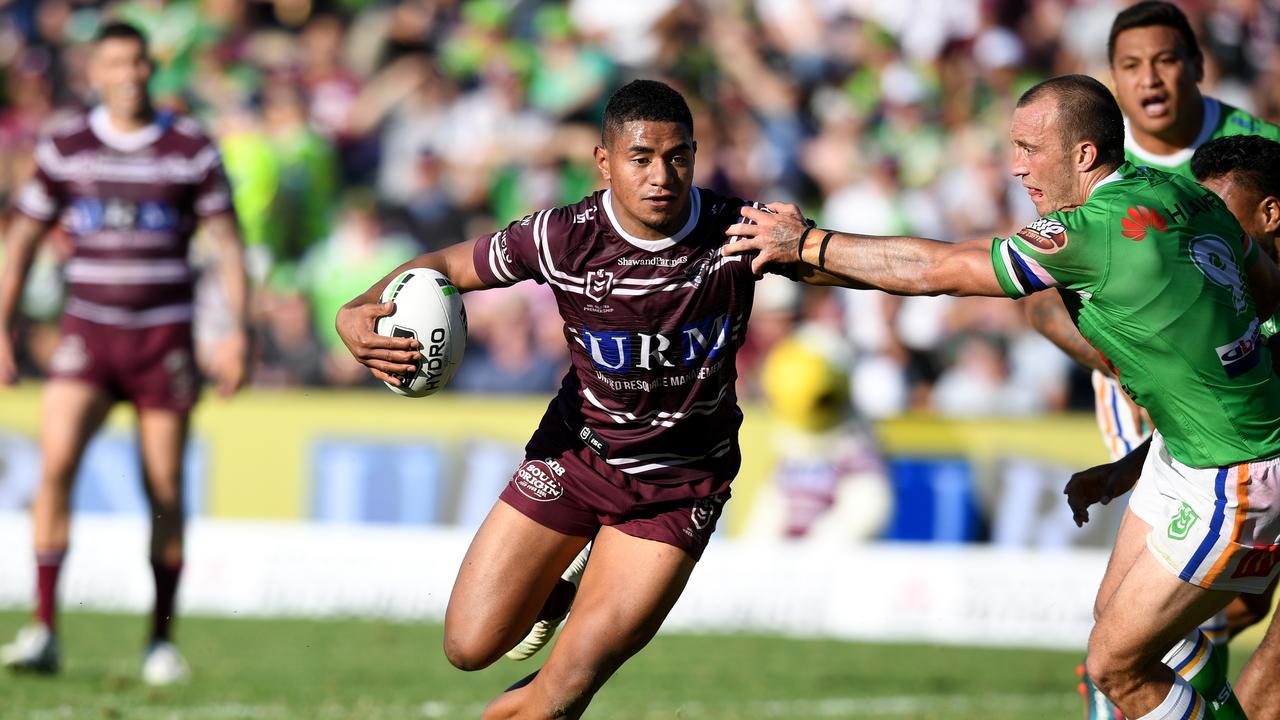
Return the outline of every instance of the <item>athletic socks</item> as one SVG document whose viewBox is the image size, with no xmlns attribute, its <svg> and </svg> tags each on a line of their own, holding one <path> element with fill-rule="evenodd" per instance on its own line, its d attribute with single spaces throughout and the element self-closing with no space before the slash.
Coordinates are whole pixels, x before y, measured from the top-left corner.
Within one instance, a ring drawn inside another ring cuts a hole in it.
<svg viewBox="0 0 1280 720">
<path fill-rule="evenodd" d="M 1172 648 L 1162 661 L 1189 683 L 1199 695 L 1210 701 L 1210 711 L 1207 715 L 1218 720 L 1245 720 L 1245 715 L 1227 679 L 1226 665 L 1212 652 L 1213 645 L 1205 634 L 1200 629 L 1196 629 Z"/>
<path fill-rule="evenodd" d="M 1206 703 L 1189 683 L 1180 676 L 1176 676 L 1175 681 L 1169 693 L 1162 703 L 1150 712 L 1135 720 L 1203 720 L 1217 717 L 1207 712 Z"/>
<path fill-rule="evenodd" d="M 1225 609 L 1200 625 L 1200 629 L 1208 638 L 1212 644 L 1211 651 L 1215 658 L 1219 662 L 1226 672 L 1229 668 L 1229 652 L 1227 646 L 1229 639 L 1229 631 L 1227 613 Z"/>
<path fill-rule="evenodd" d="M 170 640 L 171 624 L 179 578 L 183 567 L 181 562 L 172 564 L 153 558 L 152 565 L 155 584 L 155 601 L 153 609 L 153 618 L 151 642 Z"/>
<path fill-rule="evenodd" d="M 37 584 L 35 618 L 41 623 L 54 630 L 56 618 L 56 592 L 58 579 L 66 553 L 66 548 L 59 550 L 39 551 L 36 554 Z"/>
</svg>

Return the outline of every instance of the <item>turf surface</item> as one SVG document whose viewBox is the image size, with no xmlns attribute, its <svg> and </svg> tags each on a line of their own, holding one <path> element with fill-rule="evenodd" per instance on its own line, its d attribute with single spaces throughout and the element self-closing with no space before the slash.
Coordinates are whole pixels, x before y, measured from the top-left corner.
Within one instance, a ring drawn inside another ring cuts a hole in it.
<svg viewBox="0 0 1280 720">
<path fill-rule="evenodd" d="M 136 679 L 145 624 L 142 617 L 71 612 L 61 619 L 63 673 L 57 678 L 0 675 L 0 719 L 31 720 L 142 718 L 160 720 L 217 719 L 341 719 L 474 718 L 495 693 L 537 667 L 540 657 L 524 663 L 503 661 L 484 671 L 466 674 L 449 667 L 441 652 L 441 629 L 438 625 L 378 622 L 185 618 L 180 621 L 177 638 L 193 668 L 194 680 L 184 687 L 151 690 Z M 1080 706 L 1073 689 L 1079 653 L 867 644 L 745 635 L 663 636 L 625 666 L 596 698 L 585 717 L 614 720 L 809 718 L 982 719 L 1077 718 Z M 7 639 L 26 619 L 26 613 L 0 612 L 0 635 Z"/>
</svg>

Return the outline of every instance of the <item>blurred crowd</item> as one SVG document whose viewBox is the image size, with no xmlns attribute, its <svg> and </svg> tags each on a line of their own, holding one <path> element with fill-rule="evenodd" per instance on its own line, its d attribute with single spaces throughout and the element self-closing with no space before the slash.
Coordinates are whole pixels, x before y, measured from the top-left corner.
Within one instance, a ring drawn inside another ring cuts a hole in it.
<svg viewBox="0 0 1280 720">
<path fill-rule="evenodd" d="M 1010 232 L 1035 211 L 1007 170 L 1007 124 L 1017 94 L 1044 76 L 1082 71 L 1108 81 L 1105 45 L 1111 20 L 1123 4 L 1114 0 L 573 0 L 137 0 L 113 4 L 78 0 L 0 0 L 0 197 L 6 201 L 31 169 L 31 149 L 42 128 L 88 101 L 84 70 L 88 42 L 104 18 L 125 18 L 147 31 L 158 66 L 152 89 L 159 104 L 195 114 L 217 138 L 232 182 L 254 283 L 254 383 L 261 386 L 360 385 L 371 379 L 346 353 L 332 327 L 337 308 L 406 258 L 504 225 L 537 208 L 576 201 L 600 185 L 590 159 L 603 105 L 614 88 L 635 77 L 663 78 L 684 92 L 695 112 L 698 184 L 748 199 L 795 201 L 824 226 L 877 234 L 914 234 L 953 240 Z M 1018 304 L 1000 299 L 894 298 L 875 292 L 805 288 L 772 278 L 762 283 L 741 364 L 743 395 L 759 396 L 762 365 L 770 349 L 805 325 L 838 331 L 846 346 L 833 359 L 852 380 L 852 402 L 871 418 L 918 410 L 958 415 L 1035 413 L 1088 404 L 1088 387 L 1066 358 L 1027 327 Z M 528 283 L 503 292 L 468 295 L 472 340 L 454 389 L 475 392 L 546 392 L 556 387 L 568 360 L 559 319 L 547 288 Z M 1189 0 L 1183 3 L 1209 52 L 1205 91 L 1274 121 L 1280 117 L 1280 4 L 1274 0 Z M 67 242 L 54 234 L 24 300 L 26 370 L 37 374 L 48 355 L 60 301 L 58 263 Z M 204 293 L 203 335 L 217 335 L 217 291 Z"/>
</svg>

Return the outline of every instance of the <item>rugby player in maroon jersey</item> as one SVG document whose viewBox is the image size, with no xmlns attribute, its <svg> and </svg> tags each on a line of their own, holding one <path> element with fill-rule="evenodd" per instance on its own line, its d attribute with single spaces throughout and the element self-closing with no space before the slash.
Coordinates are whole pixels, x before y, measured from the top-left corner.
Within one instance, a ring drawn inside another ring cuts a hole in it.
<svg viewBox="0 0 1280 720">
<path fill-rule="evenodd" d="M 0 384 L 13 384 L 17 377 L 11 326 L 37 242 L 59 220 L 73 239 L 73 253 L 65 268 L 68 291 L 60 338 L 44 393 L 41 441 L 42 473 L 33 508 L 37 577 L 36 619 L 0 652 L 0 662 L 16 670 L 55 673 L 59 665 L 55 604 L 57 578 L 67 550 L 72 485 L 83 450 L 117 400 L 127 400 L 137 408 L 141 463 L 152 522 L 150 550 L 156 589 L 151 631 L 143 662 L 143 680 L 154 685 L 185 680 L 188 666 L 171 641 L 171 620 L 183 559 L 182 458 L 198 384 L 192 344 L 193 272 L 187 261 L 189 241 L 198 226 L 215 240 L 235 328 L 219 351 L 213 369 L 220 394 L 229 396 L 244 382 L 247 345 L 244 326 L 247 290 L 242 248 L 219 152 L 191 118 L 155 112 L 146 91 L 151 68 L 145 37 L 132 26 L 117 23 L 104 26 L 96 40 L 89 67 L 90 80 L 102 103 L 37 144 L 35 176 L 19 191 L 5 243 L 6 256 L 0 280 Z"/>
<path fill-rule="evenodd" d="M 755 280 L 748 261 L 722 255 L 725 229 L 739 220 L 744 202 L 693 186 L 695 145 L 690 111 L 680 94 L 660 82 L 639 80 L 620 88 L 608 102 L 595 161 L 608 187 L 572 205 L 537 212 L 498 231 L 409 261 L 340 310 L 336 327 L 353 354 L 379 379 L 392 382 L 420 357 L 417 341 L 377 336 L 373 323 L 393 308 L 378 301 L 385 284 L 406 268 L 427 267 L 443 272 L 463 291 L 506 286 L 529 278 L 550 286 L 557 300 L 573 364 L 525 450 L 527 455 L 478 531 L 464 559 L 446 611 L 444 651 L 450 662 L 465 671 L 484 668 L 508 652 L 525 658 L 547 640 L 572 600 L 573 609 L 542 670 L 493 700 L 483 717 L 579 717 L 602 684 L 653 636 L 682 591 L 717 522 L 740 464 L 735 358 L 751 308 Z M 582 554 L 592 541 L 589 564 Z"/>
</svg>

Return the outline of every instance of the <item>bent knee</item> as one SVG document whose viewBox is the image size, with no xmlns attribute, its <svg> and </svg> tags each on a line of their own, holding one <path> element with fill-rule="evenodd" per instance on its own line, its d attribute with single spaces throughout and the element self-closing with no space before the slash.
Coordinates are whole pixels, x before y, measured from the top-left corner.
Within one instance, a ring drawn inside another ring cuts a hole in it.
<svg viewBox="0 0 1280 720">
<path fill-rule="evenodd" d="M 506 650 L 474 638 L 463 637 L 460 633 L 452 633 L 446 630 L 443 646 L 445 656 L 451 665 L 460 670 L 471 672 L 483 669 L 491 665 L 499 659 Z"/>
<path fill-rule="evenodd" d="M 1109 696 L 1114 696 L 1115 691 L 1122 691 L 1136 682 L 1140 683 L 1137 664 L 1133 658 L 1124 658 L 1091 642 L 1085 662 L 1086 673 L 1096 686 Z"/>
</svg>

